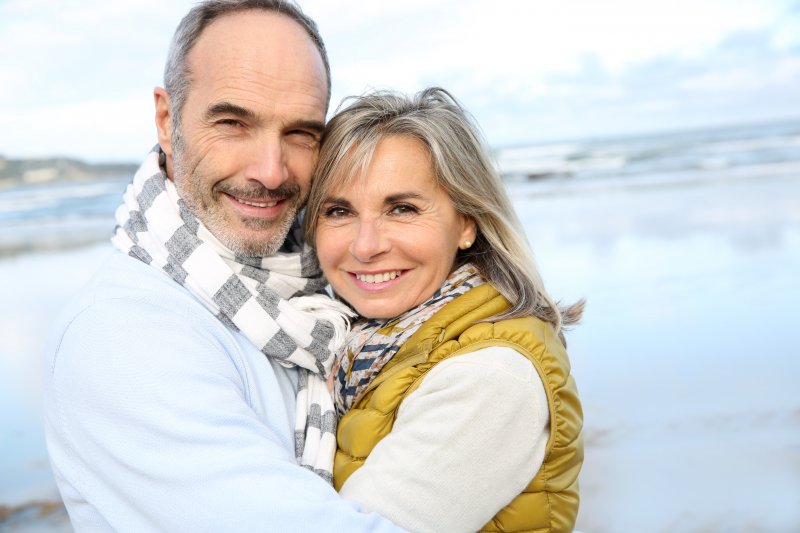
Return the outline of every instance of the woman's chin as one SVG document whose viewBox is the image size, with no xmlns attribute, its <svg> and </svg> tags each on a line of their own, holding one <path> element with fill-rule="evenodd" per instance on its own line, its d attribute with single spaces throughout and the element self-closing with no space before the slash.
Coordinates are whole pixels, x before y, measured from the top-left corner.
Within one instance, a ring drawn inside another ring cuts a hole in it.
<svg viewBox="0 0 800 533">
<path fill-rule="evenodd" d="M 407 310 L 402 304 L 383 301 L 375 301 L 363 302 L 348 302 L 356 311 L 360 316 L 368 319 L 381 320 L 387 320 L 400 315 Z"/>
</svg>

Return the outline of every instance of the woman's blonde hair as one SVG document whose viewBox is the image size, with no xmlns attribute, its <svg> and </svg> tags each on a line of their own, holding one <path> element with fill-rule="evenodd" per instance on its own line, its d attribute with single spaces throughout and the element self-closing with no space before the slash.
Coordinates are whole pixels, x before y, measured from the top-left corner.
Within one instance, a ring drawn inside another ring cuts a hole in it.
<svg viewBox="0 0 800 533">
<path fill-rule="evenodd" d="M 388 91 L 379 91 L 355 98 L 332 118 L 325 131 L 304 220 L 304 229 L 307 242 L 315 246 L 316 229 L 323 202 L 331 191 L 347 185 L 366 172 L 378 142 L 387 136 L 403 136 L 416 139 L 426 147 L 430 154 L 437 183 L 448 195 L 457 211 L 476 222 L 477 238 L 470 248 L 457 252 L 456 264 L 473 263 L 480 272 L 511 304 L 511 309 L 491 319 L 511 318 L 533 315 L 551 324 L 559 333 L 562 326 L 577 323 L 582 313 L 584 301 L 561 309 L 546 292 L 522 228 L 477 127 L 472 118 L 446 90 L 432 86 L 411 97 Z"/>
</svg>

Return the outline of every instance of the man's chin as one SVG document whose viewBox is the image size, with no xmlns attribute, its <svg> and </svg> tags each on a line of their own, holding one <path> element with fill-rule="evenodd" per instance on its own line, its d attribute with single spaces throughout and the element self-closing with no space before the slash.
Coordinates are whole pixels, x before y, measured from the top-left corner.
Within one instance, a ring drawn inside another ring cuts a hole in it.
<svg viewBox="0 0 800 533">
<path fill-rule="evenodd" d="M 274 219 L 270 219 L 255 217 L 242 217 L 240 213 L 206 211 L 208 217 L 205 223 L 210 232 L 227 248 L 238 256 L 253 257 L 261 257 L 275 254 L 282 246 L 291 228 L 296 216 L 296 209 L 290 208 L 279 217 Z"/>
<path fill-rule="evenodd" d="M 283 239 L 275 239 L 273 235 L 266 237 L 257 238 L 238 235 L 226 235 L 225 238 L 218 239 L 237 256 L 256 257 L 271 255 L 277 251 L 283 243 Z"/>
<path fill-rule="evenodd" d="M 237 255 L 251 257 L 261 257 L 275 254 L 282 246 L 291 227 L 291 221 L 274 224 L 268 227 L 262 227 L 256 228 L 246 227 L 234 233 L 230 231 L 224 232 L 223 238 L 217 237 L 223 244 Z"/>
</svg>

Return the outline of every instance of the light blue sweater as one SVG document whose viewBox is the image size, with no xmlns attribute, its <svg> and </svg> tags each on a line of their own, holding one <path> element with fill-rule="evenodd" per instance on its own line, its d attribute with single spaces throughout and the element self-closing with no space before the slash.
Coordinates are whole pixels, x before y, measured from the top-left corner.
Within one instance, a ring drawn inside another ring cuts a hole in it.
<svg viewBox="0 0 800 533">
<path fill-rule="evenodd" d="M 47 348 L 45 380 L 45 425 L 49 451 L 56 480 L 76 531 L 194 532 L 249 531 L 396 531 L 396 527 L 377 515 L 360 513 L 356 504 L 340 498 L 332 488 L 313 473 L 298 466 L 294 457 L 294 432 L 296 372 L 272 362 L 241 335 L 227 328 L 188 292 L 162 272 L 117 252 L 61 315 Z"/>
</svg>

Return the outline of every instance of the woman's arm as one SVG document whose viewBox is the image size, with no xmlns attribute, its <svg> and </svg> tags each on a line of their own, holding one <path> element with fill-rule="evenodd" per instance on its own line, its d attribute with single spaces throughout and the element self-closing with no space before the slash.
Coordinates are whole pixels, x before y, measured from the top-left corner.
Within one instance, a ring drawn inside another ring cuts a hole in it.
<svg viewBox="0 0 800 533">
<path fill-rule="evenodd" d="M 375 447 L 363 466 L 348 479 L 341 491 L 342 496 L 360 502 L 367 511 L 375 511 L 410 531 L 476 531 L 525 488 L 541 466 L 549 431 L 549 419 L 546 395 L 542 382 L 530 361 L 511 348 L 491 347 L 446 360 L 434 367 L 419 386 L 402 404 L 392 431 Z"/>
</svg>

